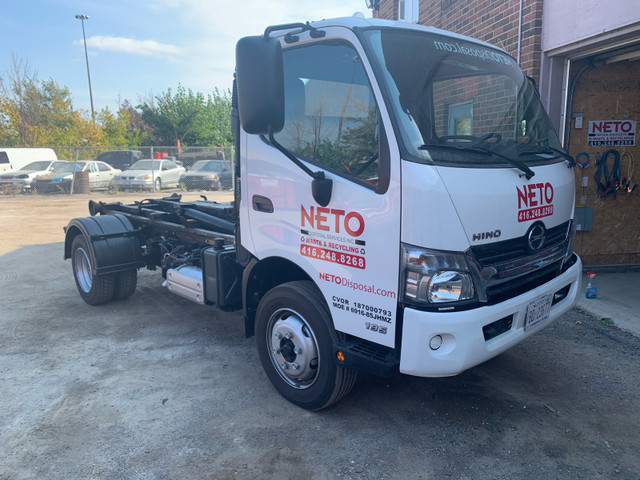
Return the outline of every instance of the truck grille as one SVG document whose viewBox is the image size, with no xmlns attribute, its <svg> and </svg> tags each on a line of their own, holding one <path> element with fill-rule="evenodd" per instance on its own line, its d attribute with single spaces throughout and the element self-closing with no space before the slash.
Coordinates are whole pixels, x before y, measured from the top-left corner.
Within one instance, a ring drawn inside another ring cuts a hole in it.
<svg viewBox="0 0 640 480">
<path fill-rule="evenodd" d="M 504 241 L 472 247 L 470 259 L 477 269 L 477 278 L 480 285 L 480 300 L 489 304 L 495 304 L 517 296 L 545 283 L 556 277 L 561 271 L 563 267 L 563 261 L 567 252 L 570 221 L 546 230 L 543 248 L 538 252 L 532 253 L 528 250 L 526 236 Z"/>
<path fill-rule="evenodd" d="M 524 236 L 519 238 L 477 246 L 472 247 L 471 249 L 476 259 L 484 266 L 489 266 L 505 262 L 519 259 L 530 255 L 527 249 L 527 238 Z M 562 244 L 566 240 L 568 233 L 569 221 L 545 231 L 544 249 Z"/>
</svg>

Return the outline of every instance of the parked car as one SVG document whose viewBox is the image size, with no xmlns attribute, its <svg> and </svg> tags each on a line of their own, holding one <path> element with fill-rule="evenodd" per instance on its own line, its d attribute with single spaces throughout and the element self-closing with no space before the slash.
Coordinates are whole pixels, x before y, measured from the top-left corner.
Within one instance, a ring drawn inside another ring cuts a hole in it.
<svg viewBox="0 0 640 480">
<path fill-rule="evenodd" d="M 37 176 L 32 182 L 32 189 L 38 193 L 51 193 L 62 192 L 69 193 L 71 189 L 74 172 L 88 172 L 89 178 L 89 187 L 93 190 L 110 188 L 114 177 L 122 171 L 116 169 L 105 163 L 98 161 L 88 160 L 75 162 L 67 161 L 56 163 L 52 171 L 46 174 Z"/>
<path fill-rule="evenodd" d="M 180 184 L 187 190 L 199 189 L 210 190 L 220 190 L 223 188 L 233 188 L 232 170 L 230 164 L 223 160 L 199 160 L 194 164 L 192 168 L 180 177 Z"/>
<path fill-rule="evenodd" d="M 133 164 L 129 169 L 116 176 L 113 183 L 114 187 L 121 189 L 154 189 L 159 190 L 164 187 L 178 186 L 181 175 L 185 172 L 185 168 L 177 165 L 176 163 L 170 160 L 150 159 L 142 159 Z"/>
<path fill-rule="evenodd" d="M 52 171 L 57 165 L 62 166 L 70 162 L 55 160 L 44 160 L 30 163 L 17 171 L 13 171 L 0 175 L 0 189 L 4 191 L 21 192 L 27 192 L 31 190 L 31 185 L 34 178 Z"/>
<path fill-rule="evenodd" d="M 128 168 L 138 160 L 142 159 L 142 152 L 135 150 L 115 150 L 102 153 L 97 156 L 95 160 L 98 161 L 102 161 L 117 169 L 124 170 Z"/>
</svg>

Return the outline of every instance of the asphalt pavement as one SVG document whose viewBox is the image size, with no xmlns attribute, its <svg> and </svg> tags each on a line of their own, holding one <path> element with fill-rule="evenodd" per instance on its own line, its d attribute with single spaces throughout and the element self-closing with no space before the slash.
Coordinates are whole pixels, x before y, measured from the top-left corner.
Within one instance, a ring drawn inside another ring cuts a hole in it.
<svg viewBox="0 0 640 480">
<path fill-rule="evenodd" d="M 640 265 L 633 266 L 588 266 L 584 268 L 581 293 L 578 298 L 577 308 L 607 322 L 610 321 L 621 329 L 629 332 L 640 338 Z M 587 274 L 590 270 L 596 272 L 592 285 L 597 287 L 597 298 L 586 298 L 586 291 L 588 283 Z"/>
</svg>

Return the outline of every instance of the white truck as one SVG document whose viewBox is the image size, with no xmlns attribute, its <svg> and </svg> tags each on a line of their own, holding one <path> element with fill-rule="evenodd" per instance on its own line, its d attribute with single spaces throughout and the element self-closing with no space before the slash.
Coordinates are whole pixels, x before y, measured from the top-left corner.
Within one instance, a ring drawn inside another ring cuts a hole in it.
<svg viewBox="0 0 640 480">
<path fill-rule="evenodd" d="M 226 310 L 243 309 L 246 335 L 253 335 L 266 376 L 286 399 L 306 409 L 319 410 L 339 400 L 350 391 L 359 370 L 379 375 L 404 374 L 428 377 L 453 376 L 497 355 L 537 332 L 573 307 L 580 285 L 581 261 L 571 248 L 574 235 L 574 160 L 563 152 L 534 87 L 509 55 L 491 45 L 433 28 L 368 19 L 348 18 L 268 27 L 262 36 L 242 38 L 237 45 L 232 121 L 235 138 L 235 200 L 227 205 L 205 200 L 184 203 L 179 195 L 130 204 L 89 202 L 90 217 L 73 219 L 66 228 L 64 258 L 71 258 L 79 294 L 91 305 L 126 298 L 136 290 L 137 268 L 161 269 L 167 291 Z"/>
<path fill-rule="evenodd" d="M 54 150 L 50 148 L 33 148 L 11 147 L 9 148 L 0 148 L 0 173 L 20 170 L 27 165 L 37 161 L 52 161 L 59 160 Z"/>
</svg>

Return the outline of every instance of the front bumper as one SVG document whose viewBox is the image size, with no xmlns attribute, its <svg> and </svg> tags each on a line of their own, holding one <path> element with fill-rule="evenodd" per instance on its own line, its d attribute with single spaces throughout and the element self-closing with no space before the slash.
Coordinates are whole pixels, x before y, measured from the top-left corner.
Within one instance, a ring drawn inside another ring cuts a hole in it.
<svg viewBox="0 0 640 480">
<path fill-rule="evenodd" d="M 213 190 L 217 188 L 219 182 L 210 178 L 198 177 L 184 177 L 180 180 L 180 184 L 183 184 L 186 189 L 193 190 Z"/>
<path fill-rule="evenodd" d="M 135 179 L 129 180 L 121 180 L 115 181 L 111 184 L 116 188 L 122 190 L 130 189 L 135 190 L 149 189 L 153 188 L 153 184 L 152 180 L 143 179 L 139 180 Z"/>
<path fill-rule="evenodd" d="M 582 264 L 579 258 L 566 272 L 546 283 L 523 294 L 495 305 L 459 312 L 427 312 L 408 308 L 404 310 L 400 367 L 400 372 L 411 375 L 427 377 L 440 377 L 456 375 L 496 356 L 537 332 L 568 311 L 575 303 L 580 286 Z M 568 292 L 563 299 L 552 305 L 549 317 L 525 331 L 525 319 L 528 306 L 535 300 L 544 295 L 555 294 L 568 286 Z M 507 319 L 503 324 L 510 324 L 509 328 L 501 334 L 487 340 L 482 328 L 502 319 Z M 435 351 L 430 348 L 430 340 L 438 334 L 442 339 L 442 345 Z"/>
<path fill-rule="evenodd" d="M 71 188 L 71 180 L 66 179 L 58 182 L 54 182 L 40 181 L 35 180 L 30 184 L 33 190 L 38 193 L 69 193 Z"/>
</svg>

